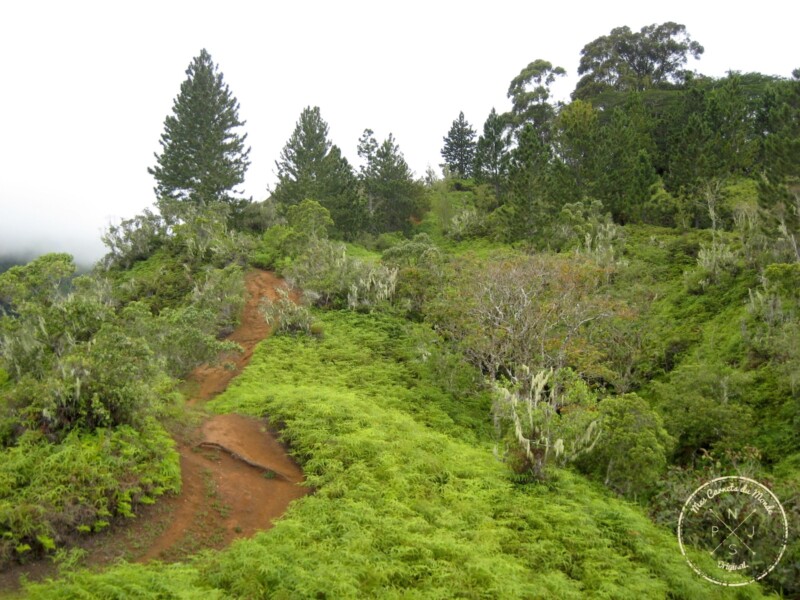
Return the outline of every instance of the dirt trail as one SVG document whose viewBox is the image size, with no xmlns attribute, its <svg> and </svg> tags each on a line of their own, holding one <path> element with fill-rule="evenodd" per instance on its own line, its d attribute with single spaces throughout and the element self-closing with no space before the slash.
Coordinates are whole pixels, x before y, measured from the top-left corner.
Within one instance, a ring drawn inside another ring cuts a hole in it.
<svg viewBox="0 0 800 600">
<path fill-rule="evenodd" d="M 283 514 L 290 502 L 306 494 L 308 489 L 300 486 L 304 475 L 263 423 L 251 418 L 233 414 L 208 417 L 190 437 L 190 441 L 179 444 L 182 475 L 182 490 L 179 496 L 165 500 L 174 508 L 169 525 L 140 557 L 140 561 L 177 558 L 198 548 L 221 547 L 240 537 L 251 536 L 257 531 L 270 528 L 273 520 Z M 191 406 L 203 403 L 225 390 L 230 381 L 249 363 L 256 345 L 269 334 L 269 328 L 259 310 L 259 303 L 264 296 L 273 299 L 278 298 L 277 289 L 286 285 L 271 273 L 254 270 L 246 278 L 248 295 L 240 325 L 228 338 L 242 346 L 244 351 L 217 365 L 204 365 L 196 369 L 186 381 L 192 394 L 187 402 Z"/>
<path fill-rule="evenodd" d="M 248 295 L 239 326 L 228 336 L 228 340 L 238 343 L 243 349 L 243 353 L 235 355 L 226 362 L 235 364 L 233 369 L 223 363 L 214 366 L 204 365 L 196 368 L 186 381 L 194 390 L 187 404 L 192 405 L 209 400 L 226 389 L 229 382 L 249 363 L 256 345 L 269 334 L 269 328 L 259 310 L 259 303 L 264 296 L 273 300 L 278 298 L 278 288 L 289 289 L 284 282 L 272 273 L 264 271 L 252 271 L 247 275 L 246 282 Z"/>
<path fill-rule="evenodd" d="M 105 531 L 76 542 L 85 554 L 83 565 L 100 568 L 123 558 L 129 561 L 180 560 L 202 549 L 224 547 L 234 540 L 271 527 L 273 520 L 282 515 L 290 502 L 308 493 L 308 488 L 302 487 L 303 472 L 288 456 L 265 421 L 233 414 L 209 416 L 197 410 L 207 401 L 226 389 L 227 385 L 249 363 L 256 345 L 269 334 L 269 328 L 258 308 L 262 297 L 277 298 L 277 289 L 286 284 L 270 272 L 254 271 L 246 276 L 247 298 L 240 324 L 228 338 L 243 346 L 243 352 L 224 357 L 220 364 L 199 366 L 186 380 L 189 393 L 187 417 L 198 412 L 204 416 L 199 424 L 180 433 L 178 445 L 182 475 L 182 489 L 180 495 L 162 498 L 154 505 L 140 507 L 136 519 L 122 521 Z M 33 582 L 55 574 L 56 568 L 51 561 L 43 559 L 0 572 L 0 592 L 18 590 L 21 574 Z"/>
</svg>

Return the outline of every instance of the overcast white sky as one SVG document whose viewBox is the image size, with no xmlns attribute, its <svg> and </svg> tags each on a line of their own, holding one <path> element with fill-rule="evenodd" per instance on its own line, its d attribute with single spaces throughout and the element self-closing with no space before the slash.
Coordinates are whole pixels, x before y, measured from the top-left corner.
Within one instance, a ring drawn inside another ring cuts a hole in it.
<svg viewBox="0 0 800 600">
<path fill-rule="evenodd" d="M 541 57 L 566 68 L 570 76 L 556 87 L 557 97 L 565 100 L 576 83 L 580 48 L 622 24 L 635 28 L 671 20 L 685 24 L 691 36 L 705 46 L 705 55 L 688 66 L 708 75 L 720 76 L 730 69 L 788 76 L 800 63 L 796 30 L 800 9 L 792 2 L 657 2 L 467 2 L 405 1 L 250 2 L 162 1 L 111 2 L 11 0 L 0 3 L 0 44 L 4 81 L 0 94 L 0 255 L 13 251 L 70 251 L 81 260 L 96 260 L 104 251 L 98 237 L 109 222 L 132 216 L 153 203 L 153 181 L 145 169 L 153 164 L 163 126 L 191 58 L 207 47 L 239 102 L 252 152 L 245 192 L 260 201 L 276 180 L 274 164 L 303 107 L 317 104 L 330 127 L 331 140 L 355 163 L 357 139 L 367 126 L 381 139 L 392 131 L 413 170 L 422 177 L 427 165 L 439 165 L 442 139 L 460 110 L 478 131 L 493 105 L 501 112 L 509 107 L 505 95 L 509 82 L 528 62 Z"/>
</svg>

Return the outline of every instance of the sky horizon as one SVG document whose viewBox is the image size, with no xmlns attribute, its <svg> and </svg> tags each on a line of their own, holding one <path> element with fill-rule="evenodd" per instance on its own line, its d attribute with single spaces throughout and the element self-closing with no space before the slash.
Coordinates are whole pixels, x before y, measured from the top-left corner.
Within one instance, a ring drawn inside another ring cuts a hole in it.
<svg viewBox="0 0 800 600">
<path fill-rule="evenodd" d="M 530 62 L 540 57 L 565 68 L 569 74 L 554 86 L 555 100 L 566 100 L 578 80 L 577 68 L 582 46 L 619 26 L 640 27 L 667 21 L 681 22 L 706 51 L 699 61 L 689 60 L 688 68 L 717 78 L 732 70 L 790 77 L 795 57 L 792 17 L 775 2 L 762 2 L 757 13 L 746 3 L 727 3 L 723 12 L 680 0 L 663 7 L 618 3 L 576 3 L 544 7 L 499 0 L 479 10 L 453 2 L 428 3 L 413 1 L 387 7 L 375 2 L 304 2 L 274 6 L 232 0 L 223 7 L 208 1 L 158 3 L 147 0 L 133 3 L 31 1 L 0 6 L 0 48 L 9 60 L 6 92 L 0 98 L 0 254 L 67 250 L 86 264 L 105 253 L 99 236 L 108 225 L 133 216 L 154 202 L 154 182 L 146 168 L 153 166 L 163 125 L 193 57 L 206 47 L 238 102 L 251 149 L 251 165 L 243 188 L 246 195 L 262 201 L 276 181 L 275 164 L 304 107 L 317 105 L 330 127 L 330 137 L 352 164 L 357 164 L 356 146 L 363 129 L 372 128 L 380 141 L 392 132 L 416 177 L 422 177 L 429 165 L 439 172 L 441 142 L 460 110 L 479 133 L 492 106 L 502 113 L 511 106 L 505 95 L 510 81 Z"/>
</svg>

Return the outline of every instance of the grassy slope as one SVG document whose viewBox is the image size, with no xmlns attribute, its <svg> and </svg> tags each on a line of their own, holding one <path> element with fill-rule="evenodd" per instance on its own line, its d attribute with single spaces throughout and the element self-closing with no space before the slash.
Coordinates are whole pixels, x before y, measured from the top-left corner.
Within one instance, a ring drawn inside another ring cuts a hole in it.
<svg viewBox="0 0 800 600">
<path fill-rule="evenodd" d="M 271 532 L 235 544 L 224 552 L 199 558 L 192 566 L 120 566 L 99 576 L 76 574 L 71 581 L 29 588 L 30 597 L 79 597 L 89 589 L 103 597 L 215 597 L 216 593 L 244 597 L 441 597 L 642 598 L 759 597 L 759 587 L 727 589 L 702 582 L 687 566 L 672 535 L 652 525 L 640 511 L 566 471 L 548 486 L 511 484 L 504 466 L 495 460 L 483 423 L 487 418 L 486 398 L 454 399 L 436 387 L 425 365 L 418 360 L 401 322 L 388 317 L 336 313 L 320 315 L 326 331 L 325 340 L 272 338 L 260 346 L 250 366 L 214 404 L 216 410 L 268 416 L 279 424 L 317 492 L 297 503 Z"/>
</svg>

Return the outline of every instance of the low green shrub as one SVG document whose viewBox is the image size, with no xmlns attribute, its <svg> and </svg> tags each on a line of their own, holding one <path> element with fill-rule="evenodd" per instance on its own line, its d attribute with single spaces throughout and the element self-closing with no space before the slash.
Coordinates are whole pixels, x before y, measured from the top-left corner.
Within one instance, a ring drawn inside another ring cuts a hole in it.
<svg viewBox="0 0 800 600">
<path fill-rule="evenodd" d="M 98 429 L 92 433 L 73 431 L 57 444 L 53 444 L 37 431 L 27 431 L 14 446 L 0 450 L 0 564 L 51 551 L 80 532 L 101 529 L 116 516 L 132 517 L 135 506 L 145 497 L 157 497 L 169 491 L 178 491 L 181 483 L 178 453 L 171 438 L 155 418 L 148 418 L 140 430 L 125 426 L 109 429 Z"/>
</svg>

